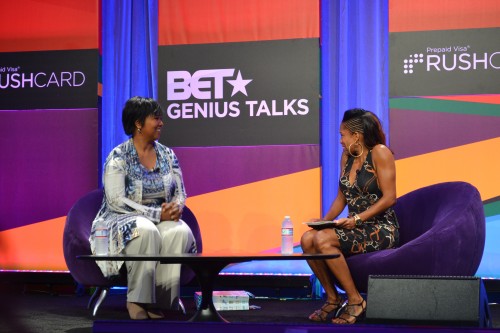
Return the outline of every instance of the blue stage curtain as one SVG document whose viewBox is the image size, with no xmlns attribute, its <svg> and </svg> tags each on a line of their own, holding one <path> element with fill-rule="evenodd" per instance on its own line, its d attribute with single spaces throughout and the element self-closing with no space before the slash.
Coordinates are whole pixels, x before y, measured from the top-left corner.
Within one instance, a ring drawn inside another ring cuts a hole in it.
<svg viewBox="0 0 500 333">
<path fill-rule="evenodd" d="M 158 39 L 158 0 L 101 0 L 102 56 L 102 104 L 100 112 L 101 143 L 100 152 L 100 168 L 111 150 L 116 146 L 127 139 L 122 127 L 121 114 L 123 106 L 127 99 L 135 95 L 157 98 L 157 61 Z M 99 173 L 102 176 L 102 168 Z"/>
<path fill-rule="evenodd" d="M 359 107 L 372 111 L 380 118 L 387 136 L 389 123 L 388 105 L 388 0 L 321 0 L 321 93 L 322 97 L 321 106 L 321 152 L 322 174 L 322 213 L 326 214 L 337 193 L 340 170 L 340 159 L 342 151 L 339 141 L 339 128 L 344 111 L 350 108 Z"/>
</svg>

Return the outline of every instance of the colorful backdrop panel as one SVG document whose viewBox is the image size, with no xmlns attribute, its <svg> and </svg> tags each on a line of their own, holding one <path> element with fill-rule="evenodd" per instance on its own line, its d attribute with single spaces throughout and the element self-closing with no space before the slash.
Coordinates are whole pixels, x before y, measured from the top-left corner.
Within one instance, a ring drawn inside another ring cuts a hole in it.
<svg viewBox="0 0 500 333">
<path fill-rule="evenodd" d="M 85 193 L 97 187 L 98 118 L 97 105 L 98 47 L 97 1 L 54 0 L 48 1 L 21 0 L 2 3 L 0 15 L 0 123 L 5 124 L 3 134 L 0 138 L 0 149 L 8 153 L 6 158 L 0 159 L 0 210 L 4 212 L 0 217 L 0 270 L 67 270 L 62 253 L 62 232 L 66 214 L 77 199 Z"/>
<path fill-rule="evenodd" d="M 217 0 L 208 2 L 167 0 L 159 2 L 159 25 L 158 96 L 166 111 L 166 130 L 160 141 L 172 147 L 177 154 L 183 170 L 188 196 L 187 204 L 193 209 L 201 226 L 205 252 L 234 251 L 277 251 L 280 244 L 280 226 L 284 215 L 290 215 L 295 223 L 294 241 L 298 242 L 305 228 L 302 222 L 320 214 L 319 81 L 319 2 L 306 0 L 244 1 Z M 293 267 L 280 267 L 279 263 L 273 263 L 269 273 L 295 274 Z"/>
<path fill-rule="evenodd" d="M 402 0 L 391 0 L 390 5 L 389 21 L 390 35 L 390 131 L 391 145 L 397 158 L 398 176 L 398 196 L 420 187 L 444 181 L 468 181 L 479 189 L 484 203 L 486 215 L 486 244 L 481 265 L 478 270 L 477 276 L 500 278 L 500 264 L 496 258 L 500 247 L 492 240 L 500 238 L 500 191 L 496 185 L 500 183 L 500 175 L 496 169 L 500 162 L 500 157 L 496 152 L 500 144 L 500 51 L 500 2 L 487 0 L 477 1 L 463 0 L 459 1 L 417 2 Z"/>
</svg>

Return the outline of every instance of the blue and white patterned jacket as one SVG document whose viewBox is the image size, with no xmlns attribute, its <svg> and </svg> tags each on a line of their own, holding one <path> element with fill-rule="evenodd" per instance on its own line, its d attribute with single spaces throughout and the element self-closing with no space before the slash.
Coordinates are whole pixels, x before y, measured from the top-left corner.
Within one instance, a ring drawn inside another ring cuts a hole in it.
<svg viewBox="0 0 500 333">
<path fill-rule="evenodd" d="M 173 151 L 160 143 L 155 142 L 155 149 L 157 156 L 155 169 L 149 170 L 141 164 L 132 139 L 129 140 L 115 147 L 107 157 L 104 167 L 103 181 L 105 194 L 101 208 L 93 223 L 90 237 L 91 249 L 94 254 L 94 233 L 97 220 L 102 219 L 106 222 L 109 232 L 109 248 L 108 253 L 112 255 L 121 253 L 129 241 L 139 236 L 135 223 L 137 216 L 144 216 L 156 224 L 160 222 L 162 202 L 175 202 L 184 208 L 186 195 L 181 172 L 177 158 Z M 118 275 L 123 262 L 97 261 L 105 276 Z"/>
</svg>

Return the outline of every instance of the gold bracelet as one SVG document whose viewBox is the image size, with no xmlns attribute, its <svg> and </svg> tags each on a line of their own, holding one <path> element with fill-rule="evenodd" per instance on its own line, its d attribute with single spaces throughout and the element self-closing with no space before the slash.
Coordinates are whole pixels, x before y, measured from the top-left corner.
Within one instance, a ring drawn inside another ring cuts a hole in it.
<svg viewBox="0 0 500 333">
<path fill-rule="evenodd" d="M 363 223 L 362 219 L 360 218 L 358 214 L 355 214 L 353 217 L 355 222 L 355 226 L 358 227 L 360 227 Z"/>
</svg>

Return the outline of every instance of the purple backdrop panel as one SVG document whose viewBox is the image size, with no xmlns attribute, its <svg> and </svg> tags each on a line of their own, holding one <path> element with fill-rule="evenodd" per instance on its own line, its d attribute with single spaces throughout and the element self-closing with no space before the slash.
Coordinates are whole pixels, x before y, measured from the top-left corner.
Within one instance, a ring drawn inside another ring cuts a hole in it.
<svg viewBox="0 0 500 333">
<path fill-rule="evenodd" d="M 3 126 L 3 132 L 0 138 L 0 149 L 5 154 L 0 160 L 0 186 L 1 190 L 0 201 L 0 230 L 5 230 L 66 215 L 71 207 L 79 197 L 98 186 L 98 114 L 97 109 L 70 109 L 66 110 L 32 110 L 0 111 L 0 122 Z"/>
<path fill-rule="evenodd" d="M 498 137 L 500 133 L 500 117 L 437 112 L 395 109 L 390 109 L 390 124 L 392 124 L 390 136 L 390 145 L 395 154 L 396 159 L 400 159 L 458 146 Z"/>
<path fill-rule="evenodd" d="M 178 147 L 174 149 L 181 166 L 188 196 L 198 195 L 262 180 L 319 167 L 320 163 L 320 145 L 284 145 L 282 146 L 256 146 L 222 147 Z"/>
</svg>

